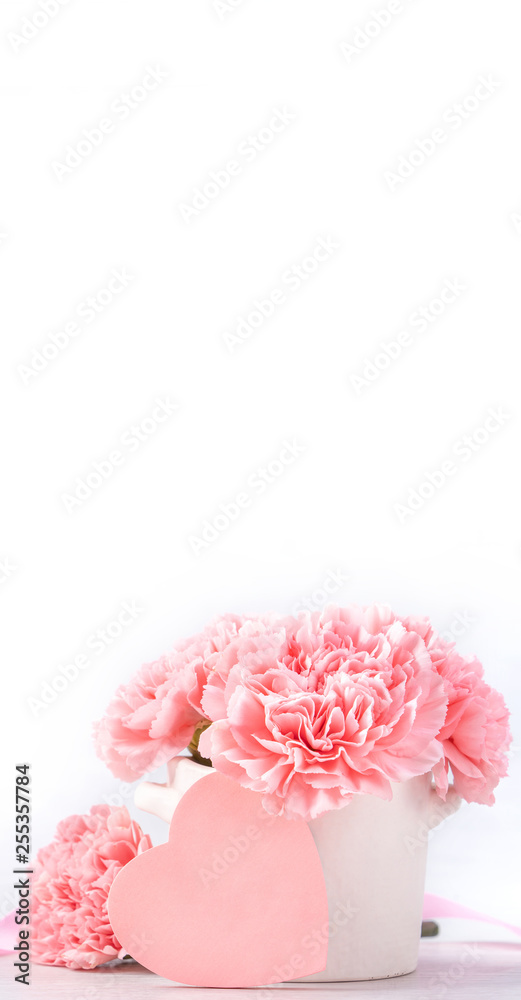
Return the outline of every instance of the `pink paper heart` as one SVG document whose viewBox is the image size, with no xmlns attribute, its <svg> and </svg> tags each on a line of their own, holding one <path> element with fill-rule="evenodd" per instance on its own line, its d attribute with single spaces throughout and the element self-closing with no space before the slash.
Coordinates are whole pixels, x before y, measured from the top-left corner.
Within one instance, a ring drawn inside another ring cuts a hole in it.
<svg viewBox="0 0 521 1000">
<path fill-rule="evenodd" d="M 126 865 L 116 877 L 108 898 L 109 919 L 116 935 L 125 950 L 149 970 L 180 983 L 202 987 L 257 987 L 323 971 L 327 960 L 327 896 L 320 859 L 308 825 L 303 821 L 270 816 L 262 809 L 260 796 L 217 772 L 211 772 L 186 791 L 172 818 L 168 843 L 146 851 Z"/>
</svg>

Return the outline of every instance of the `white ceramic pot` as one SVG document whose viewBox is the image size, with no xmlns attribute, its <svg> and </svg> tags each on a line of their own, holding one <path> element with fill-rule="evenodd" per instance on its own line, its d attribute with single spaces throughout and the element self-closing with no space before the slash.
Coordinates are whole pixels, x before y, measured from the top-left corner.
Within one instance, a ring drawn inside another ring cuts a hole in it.
<svg viewBox="0 0 521 1000">
<path fill-rule="evenodd" d="M 418 958 L 427 850 L 428 831 L 459 807 L 460 800 L 451 789 L 444 804 L 432 788 L 430 775 L 424 775 L 393 786 L 393 799 L 389 803 L 372 795 L 356 795 L 344 808 L 326 813 L 309 823 L 322 863 L 328 897 L 329 925 L 316 931 L 328 935 L 328 962 L 324 971 L 300 981 L 319 982 L 367 980 L 404 975 L 415 970 Z M 168 784 L 141 783 L 136 792 L 135 801 L 137 806 L 169 822 L 182 795 L 198 780 L 208 774 L 210 769 L 186 757 L 177 757 L 168 763 Z"/>
</svg>

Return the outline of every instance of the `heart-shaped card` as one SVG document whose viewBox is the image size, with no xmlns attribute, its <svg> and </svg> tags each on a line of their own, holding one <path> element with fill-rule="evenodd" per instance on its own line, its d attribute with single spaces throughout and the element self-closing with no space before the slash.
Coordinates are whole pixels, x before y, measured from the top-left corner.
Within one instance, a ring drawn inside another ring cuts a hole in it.
<svg viewBox="0 0 521 1000">
<path fill-rule="evenodd" d="M 260 796 L 217 772 L 210 772 L 183 795 L 170 824 L 169 842 L 144 852 L 125 866 L 116 877 L 108 898 L 109 918 L 117 939 L 130 955 L 151 971 L 182 984 L 203 987 L 258 987 L 321 972 L 326 966 L 328 913 L 326 889 L 320 859 L 308 825 L 303 821 L 270 816 L 262 807 Z"/>
</svg>

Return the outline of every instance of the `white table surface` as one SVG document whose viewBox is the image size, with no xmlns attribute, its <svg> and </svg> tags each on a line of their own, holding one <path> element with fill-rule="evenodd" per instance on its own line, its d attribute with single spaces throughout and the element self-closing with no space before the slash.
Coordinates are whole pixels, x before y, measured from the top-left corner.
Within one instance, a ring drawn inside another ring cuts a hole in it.
<svg viewBox="0 0 521 1000">
<path fill-rule="evenodd" d="M 339 996 L 361 997 L 366 995 L 378 1000 L 394 995 L 415 1000 L 436 1000 L 443 997 L 456 1000 L 501 1000 L 508 997 L 517 1000 L 521 997 L 521 945 L 512 943 L 468 942 L 421 940 L 419 966 L 413 974 L 395 979 L 356 983 L 306 984 L 287 984 L 270 988 L 275 1000 L 277 995 L 282 994 L 281 1000 L 329 1000 Z M 14 981 L 11 956 L 2 956 L 0 960 L 0 997 L 4 1000 L 21 1000 L 25 995 L 32 1000 L 124 1000 L 131 998 L 162 1000 L 170 996 L 176 1000 L 265 1000 L 267 990 L 211 990 L 177 986 L 132 962 L 114 962 L 91 972 L 75 972 L 67 969 L 32 965 L 29 991 Z"/>
</svg>

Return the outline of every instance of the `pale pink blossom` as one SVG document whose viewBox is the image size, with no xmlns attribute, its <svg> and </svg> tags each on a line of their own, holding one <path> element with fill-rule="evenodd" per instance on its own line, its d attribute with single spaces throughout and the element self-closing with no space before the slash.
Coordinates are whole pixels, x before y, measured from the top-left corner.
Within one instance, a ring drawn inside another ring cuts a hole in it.
<svg viewBox="0 0 521 1000">
<path fill-rule="evenodd" d="M 328 608 L 322 613 L 304 613 L 294 618 L 223 616 L 155 662 L 142 667 L 134 679 L 119 688 L 104 717 L 96 726 L 97 750 L 116 776 L 131 781 L 185 750 L 198 730 L 208 727 L 200 738 L 200 751 L 219 770 L 262 795 L 266 808 L 272 812 L 309 818 L 347 803 L 353 794 L 363 792 L 391 798 L 391 784 L 432 770 L 440 796 L 444 797 L 451 779 L 458 793 L 470 801 L 493 803 L 492 790 L 508 769 L 505 753 L 509 743 L 508 714 L 501 696 L 484 682 L 480 662 L 466 660 L 438 637 L 426 619 L 398 618 L 389 608 L 377 605 L 367 608 Z"/>
<path fill-rule="evenodd" d="M 484 681 L 482 664 L 476 659 L 463 658 L 455 649 L 453 643 L 447 643 L 435 631 L 426 619 L 404 619 L 405 626 L 423 637 L 434 668 L 443 681 L 448 699 L 447 714 L 438 738 L 443 748 L 443 757 L 432 769 L 440 796 L 445 799 L 451 775 L 456 792 L 467 801 L 491 805 L 495 800 L 493 792 L 501 777 L 506 776 L 508 763 L 506 752 L 510 744 L 509 714 L 502 695 Z"/>
<path fill-rule="evenodd" d="M 32 879 L 31 928 L 31 951 L 34 961 L 40 964 L 66 966 L 72 969 L 90 969 L 123 955 L 121 947 L 114 934 L 108 917 L 107 904 L 108 893 L 117 874 L 128 862 L 152 846 L 150 839 L 130 817 L 127 809 L 96 805 L 85 815 L 73 815 L 59 823 L 52 843 L 38 852 Z"/>
<path fill-rule="evenodd" d="M 213 724 L 201 737 L 200 748 L 218 770 L 263 795 L 264 807 L 270 812 L 308 819 L 346 804 L 354 793 L 364 792 L 391 799 L 391 784 L 429 771 L 443 754 L 437 737 L 445 718 L 447 699 L 442 679 L 434 669 L 422 636 L 407 630 L 386 607 L 367 608 L 329 608 L 322 614 L 305 614 L 281 621 L 271 634 L 251 635 L 234 644 L 234 663 L 229 670 L 221 705 L 203 696 L 203 704 L 212 716 Z"/>
<path fill-rule="evenodd" d="M 155 769 L 185 749 L 190 743 L 197 727 L 208 720 L 200 704 L 204 689 L 210 678 L 213 687 L 222 686 L 222 679 L 228 667 L 224 655 L 228 646 L 242 631 L 257 627 L 248 619 L 233 614 L 214 619 L 201 633 L 184 640 L 170 653 L 149 664 L 145 664 L 127 684 L 120 685 L 103 718 L 94 724 L 94 736 L 97 753 L 106 763 L 115 776 L 129 782 Z"/>
</svg>

